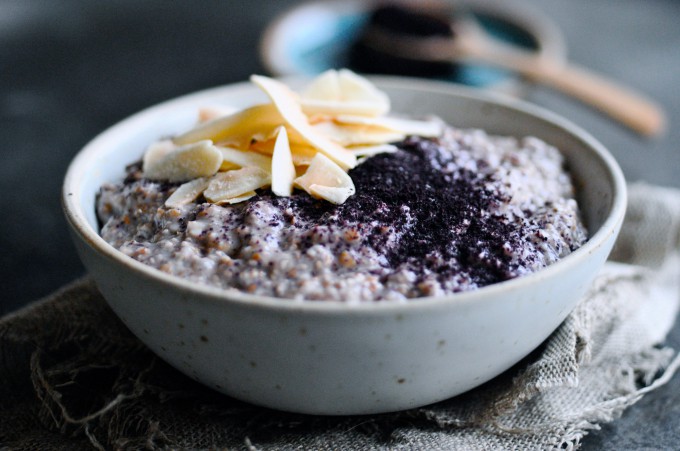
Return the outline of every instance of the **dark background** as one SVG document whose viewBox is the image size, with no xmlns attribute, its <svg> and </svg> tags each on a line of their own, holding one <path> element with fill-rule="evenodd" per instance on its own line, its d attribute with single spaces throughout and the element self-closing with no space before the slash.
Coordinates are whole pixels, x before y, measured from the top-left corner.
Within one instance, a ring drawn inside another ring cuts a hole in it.
<svg viewBox="0 0 680 451">
<path fill-rule="evenodd" d="M 85 274 L 70 240 L 60 205 L 60 187 L 67 165 L 78 150 L 97 134 L 132 113 L 163 100 L 204 88 L 245 80 L 251 73 L 266 73 L 258 57 L 259 36 L 270 21 L 297 1 L 168 1 L 108 0 L 104 2 L 80 0 L 39 1 L 35 0 L 0 0 L 0 282 L 0 315 L 8 313 Z M 668 115 L 668 128 L 664 136 L 647 141 L 577 103 L 538 86 L 530 91 L 527 99 L 554 110 L 586 128 L 609 148 L 619 161 L 628 180 L 680 187 L 680 20 L 680 0 L 526 0 L 555 21 L 564 33 L 570 59 L 643 91 L 663 104 Z M 678 449 L 680 445 L 680 377 L 676 377 L 669 385 L 647 396 L 619 420 L 586 437 L 583 449 Z M 680 326 L 676 325 L 667 344 L 680 349 Z"/>
</svg>

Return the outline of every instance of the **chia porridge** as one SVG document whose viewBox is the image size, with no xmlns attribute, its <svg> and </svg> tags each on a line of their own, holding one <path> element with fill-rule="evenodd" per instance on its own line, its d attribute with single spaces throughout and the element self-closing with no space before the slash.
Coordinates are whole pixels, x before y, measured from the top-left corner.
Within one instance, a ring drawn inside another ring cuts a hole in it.
<svg viewBox="0 0 680 451">
<path fill-rule="evenodd" d="M 586 241 L 587 234 L 579 215 L 571 182 L 558 150 L 535 138 L 494 137 L 480 130 L 463 130 L 447 127 L 439 138 L 410 137 L 397 144 L 397 152 L 376 155 L 349 171 L 357 192 L 339 206 L 313 198 L 298 190 L 289 197 L 278 197 L 265 188 L 245 202 L 228 205 L 208 204 L 202 196 L 178 208 L 165 207 L 165 201 L 181 184 L 143 179 L 140 163 L 129 166 L 124 182 L 102 186 L 96 205 L 103 238 L 126 255 L 162 271 L 203 284 L 260 295 L 294 299 L 360 302 L 399 300 L 467 291 L 534 272 L 571 253 Z"/>
</svg>

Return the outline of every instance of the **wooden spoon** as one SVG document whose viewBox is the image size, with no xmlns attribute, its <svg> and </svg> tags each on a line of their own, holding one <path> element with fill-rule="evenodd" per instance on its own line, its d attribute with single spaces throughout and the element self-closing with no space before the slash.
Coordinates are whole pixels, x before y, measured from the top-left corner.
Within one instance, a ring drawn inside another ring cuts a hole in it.
<svg viewBox="0 0 680 451">
<path fill-rule="evenodd" d="M 660 106 L 643 95 L 583 68 L 562 62 L 555 61 L 501 42 L 488 35 L 474 19 L 457 19 L 451 24 L 454 37 L 423 37 L 400 34 L 381 27 L 370 27 L 366 32 L 363 42 L 377 51 L 417 61 L 470 61 L 483 63 L 514 71 L 533 81 L 544 84 L 574 97 L 606 114 L 640 134 L 650 137 L 661 132 L 665 125 L 665 116 Z"/>
</svg>

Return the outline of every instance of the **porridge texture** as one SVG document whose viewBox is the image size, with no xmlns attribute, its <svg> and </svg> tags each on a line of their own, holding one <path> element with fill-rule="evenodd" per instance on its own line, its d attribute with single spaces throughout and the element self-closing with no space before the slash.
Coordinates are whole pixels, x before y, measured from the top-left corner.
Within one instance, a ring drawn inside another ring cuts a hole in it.
<svg viewBox="0 0 680 451">
<path fill-rule="evenodd" d="M 558 150 L 535 138 L 492 137 L 479 130 L 461 130 L 448 127 L 439 138 L 410 137 L 397 144 L 398 152 L 373 156 L 349 172 L 357 191 L 340 206 L 312 198 L 308 193 L 296 190 L 291 197 L 277 197 L 264 188 L 247 201 L 231 205 L 208 204 L 203 197 L 174 209 L 163 204 L 180 184 L 143 179 L 140 164 L 131 165 L 123 183 L 103 185 L 96 204 L 103 238 L 127 255 L 159 270 L 207 285 L 261 295 L 302 300 L 331 300 L 351 302 L 394 301 L 472 290 L 536 271 L 571 253 L 588 238 L 580 219 L 572 185 Z"/>
</svg>

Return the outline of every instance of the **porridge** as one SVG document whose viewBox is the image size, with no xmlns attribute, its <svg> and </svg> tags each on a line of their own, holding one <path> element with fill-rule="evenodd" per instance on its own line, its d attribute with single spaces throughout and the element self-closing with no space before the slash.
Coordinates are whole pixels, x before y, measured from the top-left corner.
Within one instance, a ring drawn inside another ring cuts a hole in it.
<svg viewBox="0 0 680 451">
<path fill-rule="evenodd" d="M 480 130 L 460 130 L 431 120 L 438 126 L 436 136 L 408 135 L 370 154 L 352 167 L 325 181 L 314 170 L 341 167 L 329 159 L 317 160 L 318 155 L 295 166 L 295 183 L 277 184 L 278 175 L 269 174 L 256 164 L 228 164 L 230 169 L 210 176 L 201 173 L 170 178 L 178 164 L 175 160 L 165 177 L 149 177 L 149 150 L 144 161 L 130 165 L 123 182 L 103 185 L 96 202 L 102 237 L 126 255 L 162 271 L 203 284 L 260 295 L 294 299 L 363 302 L 408 299 L 467 291 L 535 272 L 572 252 L 587 240 L 587 233 L 580 220 L 571 182 L 559 150 L 537 139 L 492 136 Z M 230 193 L 226 198 L 214 195 L 225 188 Z M 275 149 L 270 161 L 282 162 Z"/>
</svg>

